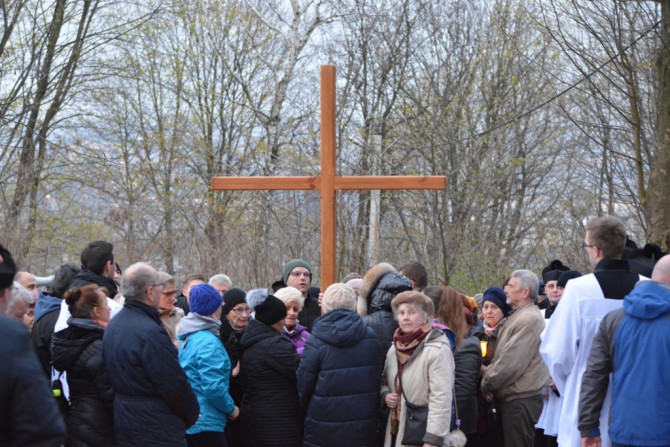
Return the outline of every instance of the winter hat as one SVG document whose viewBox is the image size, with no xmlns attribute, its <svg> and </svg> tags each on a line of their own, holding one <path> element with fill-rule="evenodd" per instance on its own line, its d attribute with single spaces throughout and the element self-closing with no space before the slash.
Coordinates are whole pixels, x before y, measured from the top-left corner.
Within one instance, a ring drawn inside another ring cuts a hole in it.
<svg viewBox="0 0 670 447">
<path fill-rule="evenodd" d="M 242 290 L 237 288 L 233 288 L 224 293 L 223 298 L 222 315 L 227 315 L 233 308 L 239 304 L 245 303 L 246 293 Z"/>
<path fill-rule="evenodd" d="M 361 278 L 355 278 L 346 282 L 346 285 L 352 288 L 353 289 L 359 289 L 362 287 L 363 283 L 363 279 Z"/>
<path fill-rule="evenodd" d="M 570 270 L 569 267 L 565 266 L 560 260 L 552 260 L 549 265 L 542 270 L 542 278 L 545 283 L 552 281 L 557 280 L 562 272 Z"/>
<path fill-rule="evenodd" d="M 288 286 L 280 289 L 274 293 L 274 296 L 278 298 L 286 305 L 290 302 L 297 302 L 298 304 L 299 310 L 302 310 L 304 303 L 305 298 L 299 290 L 293 287 Z"/>
<path fill-rule="evenodd" d="M 269 296 L 266 289 L 255 289 L 248 292 L 246 299 L 249 306 L 253 308 L 255 313 L 254 318 L 264 324 L 270 326 L 284 319 L 287 314 L 287 310 L 285 304 L 279 299 L 272 295 Z"/>
<path fill-rule="evenodd" d="M 191 289 L 189 296 L 189 301 L 190 311 L 198 314 L 202 316 L 208 316 L 214 313 L 222 303 L 222 298 L 219 292 L 212 286 L 208 284 L 199 284 Z"/>
<path fill-rule="evenodd" d="M 486 289 L 483 295 L 482 302 L 482 307 L 487 300 L 491 302 L 502 310 L 504 317 L 508 315 L 511 309 L 511 307 L 506 303 L 507 298 L 504 290 L 498 287 L 491 287 Z"/>
<path fill-rule="evenodd" d="M 303 267 L 307 269 L 312 274 L 312 268 L 310 264 L 305 261 L 301 259 L 294 259 L 285 264 L 283 271 L 283 275 L 282 277 L 285 284 L 289 276 L 293 269 L 297 267 Z"/>
<path fill-rule="evenodd" d="M 401 304 L 412 303 L 421 307 L 428 316 L 433 315 L 434 311 L 434 307 L 432 299 L 423 293 L 410 290 L 400 293 L 393 298 L 391 305 L 394 313 L 397 313 L 398 309 Z"/>
<path fill-rule="evenodd" d="M 0 255 L 2 258 L 0 265 L 0 289 L 5 289 L 11 287 L 13 283 L 16 272 L 16 266 L 13 259 L 11 253 L 7 249 L 0 245 Z"/>
<path fill-rule="evenodd" d="M 357 302 L 355 292 L 349 285 L 342 283 L 334 283 L 327 288 L 323 296 L 321 307 L 322 307 L 323 314 L 336 309 L 342 308 L 356 312 Z"/>
<path fill-rule="evenodd" d="M 582 276 L 580 272 L 572 270 L 568 270 L 570 271 L 562 272 L 557 281 L 557 287 L 565 288 L 566 285 L 569 280 L 572 279 Z"/>
</svg>

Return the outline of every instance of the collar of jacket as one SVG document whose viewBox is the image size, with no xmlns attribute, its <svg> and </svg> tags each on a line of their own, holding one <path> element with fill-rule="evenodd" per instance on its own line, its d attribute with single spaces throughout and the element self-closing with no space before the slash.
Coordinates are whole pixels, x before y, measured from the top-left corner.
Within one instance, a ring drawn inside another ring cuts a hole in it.
<svg viewBox="0 0 670 447">
<path fill-rule="evenodd" d="M 593 272 L 606 271 L 624 271 L 629 272 L 630 268 L 628 260 L 618 259 L 603 259 L 598 262 Z"/>
<path fill-rule="evenodd" d="M 159 311 L 154 308 L 142 302 L 135 300 L 126 300 L 124 304 L 124 308 L 128 308 L 133 310 L 137 310 L 145 313 L 158 323 L 161 324 Z"/>
</svg>

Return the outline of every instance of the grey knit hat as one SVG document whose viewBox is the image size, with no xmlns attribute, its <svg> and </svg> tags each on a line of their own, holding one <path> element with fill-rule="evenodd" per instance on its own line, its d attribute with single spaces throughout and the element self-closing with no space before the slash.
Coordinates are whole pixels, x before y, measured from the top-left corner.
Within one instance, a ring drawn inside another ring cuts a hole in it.
<svg viewBox="0 0 670 447">
<path fill-rule="evenodd" d="M 303 267 L 307 269 L 312 274 L 312 268 L 310 264 L 305 261 L 301 259 L 294 259 L 285 264 L 283 271 L 283 276 L 282 276 L 284 283 L 286 283 L 291 272 L 297 267 Z"/>
</svg>

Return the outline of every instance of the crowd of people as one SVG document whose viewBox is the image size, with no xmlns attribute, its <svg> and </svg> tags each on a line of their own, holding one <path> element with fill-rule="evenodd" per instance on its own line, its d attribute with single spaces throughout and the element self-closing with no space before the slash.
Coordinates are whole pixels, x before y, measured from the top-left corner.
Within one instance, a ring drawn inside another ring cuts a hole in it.
<svg viewBox="0 0 670 447">
<path fill-rule="evenodd" d="M 583 244 L 594 273 L 583 275 L 554 259 L 538 275 L 527 269 L 514 270 L 504 281 L 470 297 L 453 286 L 430 286 L 425 267 L 414 261 L 397 268 L 381 262 L 362 274 L 351 273 L 323 291 L 312 285 L 313 266 L 300 258 L 289 261 L 272 287 L 241 291 L 227 275 L 188 275 L 178 291 L 176 278 L 140 261 L 122 270 L 108 241 L 92 241 L 81 251 L 80 264 L 64 263 L 46 280 L 17 269 L 10 252 L 0 246 L 0 361 L 0 446 L 209 446 L 220 447 L 311 446 L 436 446 L 529 447 L 670 446 L 670 402 L 662 380 L 669 364 L 670 334 L 670 257 L 655 249 L 631 250 L 622 221 L 609 215 L 588 221 Z"/>
</svg>

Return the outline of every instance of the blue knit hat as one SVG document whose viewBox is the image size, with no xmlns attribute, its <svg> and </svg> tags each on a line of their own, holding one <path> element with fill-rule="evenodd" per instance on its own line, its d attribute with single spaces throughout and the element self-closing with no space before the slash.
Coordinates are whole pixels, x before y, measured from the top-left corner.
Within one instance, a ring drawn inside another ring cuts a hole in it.
<svg viewBox="0 0 670 447">
<path fill-rule="evenodd" d="M 223 300 L 221 294 L 212 286 L 208 284 L 199 284 L 192 288 L 189 295 L 189 301 L 190 311 L 198 314 L 202 316 L 208 316 L 214 313 L 222 304 Z"/>
<path fill-rule="evenodd" d="M 482 300 L 482 306 L 487 301 L 491 302 L 501 309 L 504 316 L 507 316 L 511 310 L 510 305 L 506 303 L 507 298 L 504 290 L 498 287 L 490 287 L 484 292 Z"/>
</svg>

